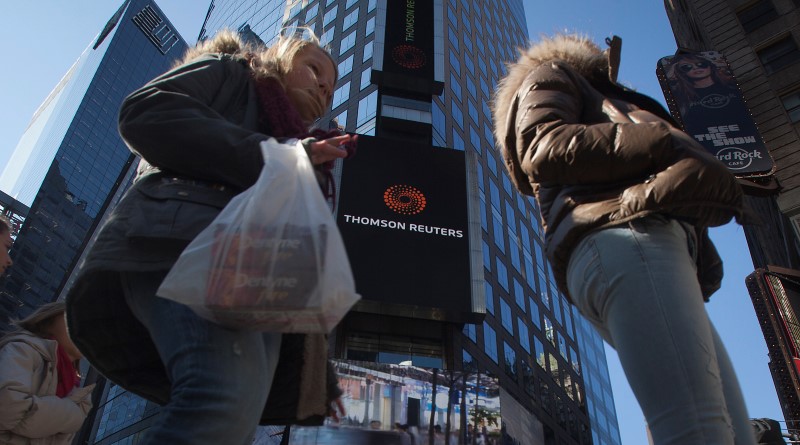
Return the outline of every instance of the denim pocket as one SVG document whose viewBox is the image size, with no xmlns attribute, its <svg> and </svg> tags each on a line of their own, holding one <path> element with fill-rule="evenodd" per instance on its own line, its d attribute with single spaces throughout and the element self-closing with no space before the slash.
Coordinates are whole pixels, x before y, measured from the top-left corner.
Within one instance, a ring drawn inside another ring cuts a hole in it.
<svg viewBox="0 0 800 445">
<path fill-rule="evenodd" d="M 597 296 L 606 294 L 608 286 L 606 276 L 602 266 L 599 250 L 594 239 L 590 236 L 578 244 L 569 261 L 567 271 L 567 284 L 573 303 L 584 316 L 598 322 L 603 311 L 598 305 L 598 300 Z"/>
</svg>

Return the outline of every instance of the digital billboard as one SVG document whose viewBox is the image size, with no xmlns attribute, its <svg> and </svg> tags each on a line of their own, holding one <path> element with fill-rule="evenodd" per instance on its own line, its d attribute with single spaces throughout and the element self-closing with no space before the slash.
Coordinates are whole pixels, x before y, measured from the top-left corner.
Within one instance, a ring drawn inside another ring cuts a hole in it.
<svg viewBox="0 0 800 445">
<path fill-rule="evenodd" d="M 682 123 L 684 130 L 724 163 L 734 175 L 741 177 L 770 173 L 774 165 L 725 58 L 719 52 L 710 51 L 698 53 L 683 53 L 659 59 L 657 73 L 671 112 Z"/>
<path fill-rule="evenodd" d="M 372 81 L 377 84 L 392 89 L 416 93 L 440 94 L 444 83 L 435 81 L 435 45 L 436 39 L 434 25 L 435 19 L 434 0 L 394 0 L 386 2 L 385 23 L 384 33 L 382 37 L 383 47 L 383 55 L 378 66 L 373 68 Z"/>
<path fill-rule="evenodd" d="M 351 445 L 408 445 L 481 444 L 488 445 L 501 443 L 501 391 L 498 379 L 494 376 L 484 373 L 444 370 L 401 365 L 341 360 L 333 360 L 344 393 L 341 398 L 347 414 L 338 423 L 328 418 L 326 425 L 319 427 L 292 427 L 288 443 L 292 445 L 343 444 Z"/>
<path fill-rule="evenodd" d="M 471 293 L 465 158 L 461 151 L 403 141 L 359 135 L 357 155 L 343 163 L 337 210 L 337 223 L 343 238 L 355 279 L 357 292 L 363 296 L 363 302 L 378 303 L 387 309 L 383 313 L 398 314 L 398 307 L 435 309 L 436 319 L 458 322 L 469 321 L 473 308 Z"/>
</svg>

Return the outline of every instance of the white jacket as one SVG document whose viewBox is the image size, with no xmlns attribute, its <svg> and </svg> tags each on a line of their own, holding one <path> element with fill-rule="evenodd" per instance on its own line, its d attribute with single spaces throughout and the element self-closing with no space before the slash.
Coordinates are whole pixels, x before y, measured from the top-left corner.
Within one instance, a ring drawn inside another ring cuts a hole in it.
<svg viewBox="0 0 800 445">
<path fill-rule="evenodd" d="M 67 397 L 61 398 L 55 395 L 58 379 L 56 365 L 56 341 L 42 338 L 26 331 L 21 331 L 0 340 L 0 445 L 11 445 L 70 444 L 73 436 L 81 427 L 91 406 L 91 392 L 94 385 L 84 388 L 75 388 Z"/>
</svg>

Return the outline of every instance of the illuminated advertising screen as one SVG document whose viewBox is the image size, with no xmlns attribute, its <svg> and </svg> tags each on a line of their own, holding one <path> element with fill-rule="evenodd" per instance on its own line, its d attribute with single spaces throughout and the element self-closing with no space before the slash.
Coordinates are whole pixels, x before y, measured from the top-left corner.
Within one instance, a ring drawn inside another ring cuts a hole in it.
<svg viewBox="0 0 800 445">
<path fill-rule="evenodd" d="M 354 275 L 357 291 L 365 301 L 389 305 L 436 309 L 438 319 L 464 322 L 472 310 L 465 159 L 462 151 L 401 141 L 360 135 L 357 154 L 343 163 L 337 210 L 337 223 L 343 238 Z M 387 306 L 387 314 L 397 313 Z"/>
<path fill-rule="evenodd" d="M 435 75 L 434 66 L 435 61 L 434 44 L 434 5 L 432 0 L 395 0 L 386 2 L 384 46 L 382 66 L 379 70 L 374 70 L 372 79 L 374 83 L 394 89 L 419 93 L 440 94 L 443 84 L 434 80 Z"/>
<path fill-rule="evenodd" d="M 658 61 L 657 72 L 671 112 L 682 124 L 686 132 L 698 141 L 728 167 L 731 172 L 738 176 L 768 173 L 773 169 L 773 162 L 761 137 L 725 58 L 718 52 L 709 51 L 698 53 L 683 53 L 663 58 Z"/>
<path fill-rule="evenodd" d="M 382 363 L 333 360 L 344 393 L 341 398 L 347 414 L 338 423 L 329 418 L 323 427 L 292 427 L 288 444 L 295 445 L 339 444 L 358 445 L 403 445 L 477 443 L 487 445 L 501 443 L 501 391 L 496 377 L 482 373 L 443 370 Z"/>
</svg>

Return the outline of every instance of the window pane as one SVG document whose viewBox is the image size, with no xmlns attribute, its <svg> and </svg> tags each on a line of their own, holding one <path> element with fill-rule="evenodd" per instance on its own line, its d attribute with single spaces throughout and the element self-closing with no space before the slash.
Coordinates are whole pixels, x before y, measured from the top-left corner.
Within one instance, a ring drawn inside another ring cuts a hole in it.
<svg viewBox="0 0 800 445">
<path fill-rule="evenodd" d="M 796 43 L 790 35 L 775 43 L 757 52 L 758 55 L 767 73 L 771 74 L 800 60 L 800 53 Z"/>
<path fill-rule="evenodd" d="M 369 86 L 371 83 L 370 77 L 371 75 L 371 67 L 369 67 L 363 71 L 361 75 L 360 86 L 360 90 L 362 90 Z"/>
<path fill-rule="evenodd" d="M 352 71 L 353 63 L 353 54 L 346 59 L 338 65 L 339 79 L 341 79 Z"/>
<path fill-rule="evenodd" d="M 800 122 L 800 91 L 799 91 L 792 94 L 784 96 L 781 98 L 784 107 L 789 115 L 791 122 L 795 123 Z"/>
<path fill-rule="evenodd" d="M 737 15 L 742 26 L 745 32 L 750 32 L 767 24 L 778 17 L 778 14 L 770 0 L 760 0 L 754 4 L 738 12 Z"/>
<path fill-rule="evenodd" d="M 347 82 L 335 91 L 333 96 L 332 109 L 334 109 L 340 105 L 348 99 L 349 99 L 350 87 L 350 82 Z"/>
<path fill-rule="evenodd" d="M 332 8 L 332 9 L 325 13 L 323 20 L 323 27 L 325 27 L 335 19 L 338 11 L 338 5 L 337 5 Z"/>
<path fill-rule="evenodd" d="M 498 357 L 497 340 L 496 333 L 493 328 L 484 321 L 483 326 L 484 348 L 485 352 L 495 363 L 499 363 Z"/>
</svg>

